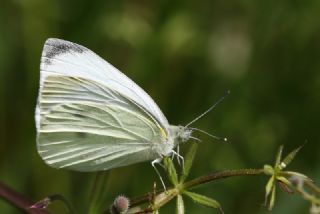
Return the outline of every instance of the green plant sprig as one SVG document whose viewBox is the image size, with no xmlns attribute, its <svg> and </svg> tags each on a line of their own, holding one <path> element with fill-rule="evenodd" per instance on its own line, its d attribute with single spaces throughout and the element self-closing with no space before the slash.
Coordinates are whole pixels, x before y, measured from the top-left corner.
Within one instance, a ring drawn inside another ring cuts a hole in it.
<svg viewBox="0 0 320 214">
<path fill-rule="evenodd" d="M 304 199 L 311 203 L 310 213 L 315 214 L 320 214 L 320 188 L 308 177 L 300 172 L 290 171 L 285 171 L 285 169 L 292 161 L 300 150 L 300 147 L 292 151 L 283 160 L 282 157 L 283 146 L 280 146 L 274 166 L 266 165 L 261 169 L 246 169 L 226 170 L 214 172 L 199 177 L 192 180 L 186 181 L 192 167 L 197 148 L 197 144 L 193 143 L 185 157 L 185 164 L 180 176 L 179 176 L 171 158 L 164 158 L 164 164 L 171 186 L 166 190 L 162 189 L 156 190 L 154 186 L 153 191 L 130 200 L 131 202 L 130 208 L 127 214 L 159 213 L 159 210 L 171 200 L 176 199 L 176 214 L 184 214 L 185 210 L 184 205 L 184 197 L 189 197 L 195 202 L 201 205 L 217 209 L 223 213 L 220 203 L 214 199 L 191 191 L 197 187 L 222 179 L 238 176 L 248 176 L 267 175 L 269 179 L 265 187 L 265 200 L 269 210 L 273 208 L 275 204 L 275 196 L 277 183 L 285 192 L 298 194 Z M 20 195 L 12 190 L 8 191 L 7 187 L 0 184 L 0 197 L 6 200 L 10 203 L 22 209 L 27 209 L 32 213 L 39 213 L 38 212 L 46 213 L 47 208 L 52 202 L 61 201 L 65 204 L 70 214 L 75 212 L 73 207 L 66 198 L 60 195 L 56 194 L 49 196 L 42 200 L 32 204 Z M 94 213 L 92 208 L 97 209 L 104 201 L 101 193 L 106 190 L 106 183 L 107 176 L 103 174 L 98 175 L 93 189 L 94 197 L 91 198 L 90 209 L 91 213 Z M 147 203 L 144 209 L 140 207 Z M 104 212 L 109 212 L 109 209 Z M 29 204 L 28 206 L 22 204 Z"/>
<path fill-rule="evenodd" d="M 176 214 L 183 214 L 185 209 L 183 199 L 185 196 L 190 198 L 195 202 L 208 207 L 218 209 L 222 214 L 223 211 L 221 206 L 218 201 L 209 197 L 192 192 L 189 191 L 205 184 L 230 177 L 241 176 L 250 176 L 265 175 L 270 176 L 265 188 L 266 192 L 265 196 L 266 200 L 266 206 L 268 203 L 268 209 L 270 210 L 274 207 L 275 201 L 276 183 L 280 184 L 283 188 L 301 195 L 303 198 L 311 203 L 313 208 L 318 208 L 320 205 L 320 200 L 317 196 L 320 192 L 320 188 L 313 183 L 312 180 L 305 175 L 298 172 L 288 171 L 283 171 L 291 162 L 295 157 L 301 148 L 301 146 L 290 153 L 281 161 L 283 146 L 281 146 L 276 157 L 274 168 L 269 165 L 265 165 L 263 169 L 248 169 L 226 170 L 214 172 L 194 179 L 189 181 L 185 181 L 189 174 L 197 149 L 197 144 L 193 142 L 185 158 L 185 166 L 180 177 L 178 175 L 172 160 L 169 158 L 165 158 L 164 161 L 165 168 L 172 186 L 165 191 L 163 188 L 146 194 L 131 200 L 131 208 L 128 213 L 142 214 L 143 213 L 159 213 L 160 208 L 176 197 L 177 201 L 176 208 Z M 141 209 L 140 206 L 145 203 L 150 203 L 145 209 Z M 310 192 L 306 191 L 303 187 L 308 187 Z"/>
<path fill-rule="evenodd" d="M 283 171 L 292 161 L 296 157 L 297 153 L 301 150 L 302 146 L 299 147 L 291 152 L 282 160 L 282 156 L 283 146 L 280 146 L 276 159 L 274 166 L 266 165 L 264 167 L 264 171 L 266 175 L 270 176 L 265 188 L 266 193 L 265 194 L 265 205 L 268 205 L 268 209 L 271 210 L 273 209 L 275 202 L 276 188 L 276 184 L 283 186 L 290 191 L 296 192 L 302 196 L 306 200 L 310 202 L 311 204 L 319 206 L 320 204 L 320 199 L 315 195 L 319 195 L 319 188 L 314 184 L 312 180 L 302 173 L 290 171 Z M 308 186 L 310 193 L 305 190 L 304 186 Z"/>
</svg>

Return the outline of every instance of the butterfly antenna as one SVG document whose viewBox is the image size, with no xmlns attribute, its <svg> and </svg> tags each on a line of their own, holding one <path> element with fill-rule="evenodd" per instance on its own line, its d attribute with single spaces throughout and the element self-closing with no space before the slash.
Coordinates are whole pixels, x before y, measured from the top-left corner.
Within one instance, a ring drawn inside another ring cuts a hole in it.
<svg viewBox="0 0 320 214">
<path fill-rule="evenodd" d="M 224 95 L 217 101 L 207 110 L 203 113 L 187 124 L 185 127 L 187 127 L 201 118 L 209 112 L 214 108 L 221 102 L 226 98 L 226 96 L 230 94 L 230 90 L 229 90 L 227 91 L 226 91 Z"/>
<path fill-rule="evenodd" d="M 229 140 L 225 137 L 219 137 L 211 134 L 203 130 L 196 128 L 191 128 L 191 130 L 193 130 L 198 131 L 205 134 L 214 139 L 218 140 L 219 141 L 226 142 Z"/>
</svg>

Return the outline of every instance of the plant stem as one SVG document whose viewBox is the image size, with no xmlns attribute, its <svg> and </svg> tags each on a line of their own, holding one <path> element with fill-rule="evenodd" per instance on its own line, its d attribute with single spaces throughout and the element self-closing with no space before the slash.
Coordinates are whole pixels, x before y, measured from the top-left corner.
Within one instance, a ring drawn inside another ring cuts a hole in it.
<svg viewBox="0 0 320 214">
<path fill-rule="evenodd" d="M 202 184 L 213 182 L 213 181 L 226 178 L 238 176 L 249 176 L 265 174 L 263 169 L 239 169 L 237 170 L 227 170 L 214 172 L 197 178 L 190 181 L 185 182 L 183 185 L 183 189 L 191 189 Z M 135 198 L 131 200 L 131 205 L 132 207 L 148 202 L 152 193 L 153 192 L 149 192 L 149 193 L 143 195 Z M 164 191 L 164 189 L 158 189 L 160 190 L 156 190 L 157 194 L 160 193 Z M 171 191 L 169 190 L 173 188 L 172 187 L 167 189 L 167 191 Z"/>
<path fill-rule="evenodd" d="M 303 197 L 306 200 L 319 206 L 320 204 L 320 199 L 319 199 L 315 196 L 314 195 L 307 192 L 302 188 L 298 187 L 294 186 L 296 185 L 289 184 L 288 186 Z"/>
<path fill-rule="evenodd" d="M 108 190 L 106 188 L 108 176 L 109 175 L 108 172 L 97 172 L 96 176 L 91 193 L 89 209 L 88 213 L 90 214 L 101 213 L 101 202 L 103 198 L 103 194 Z"/>
<path fill-rule="evenodd" d="M 6 185 L 2 183 L 0 183 L 0 198 L 2 198 L 17 208 L 32 214 L 49 214 L 49 212 L 45 210 L 35 209 L 29 209 L 29 207 L 33 205 L 35 202 L 29 199 L 12 189 Z"/>
<path fill-rule="evenodd" d="M 238 176 L 250 176 L 264 174 L 264 170 L 262 169 L 240 169 L 238 170 L 227 170 L 214 172 L 207 175 L 202 176 L 192 180 L 184 183 L 183 186 L 186 189 L 191 189 L 202 184 L 213 182 L 213 181 L 226 178 Z"/>
<path fill-rule="evenodd" d="M 320 195 L 320 188 L 313 183 L 314 182 L 309 181 L 305 181 L 305 185 L 312 191 L 317 194 Z"/>
</svg>

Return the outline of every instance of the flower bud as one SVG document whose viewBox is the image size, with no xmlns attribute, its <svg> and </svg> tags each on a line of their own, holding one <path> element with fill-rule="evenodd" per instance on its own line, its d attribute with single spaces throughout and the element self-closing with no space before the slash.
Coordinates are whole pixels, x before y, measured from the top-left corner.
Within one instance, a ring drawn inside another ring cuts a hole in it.
<svg viewBox="0 0 320 214">
<path fill-rule="evenodd" d="M 112 205 L 110 209 L 110 212 L 113 214 L 122 214 L 127 213 L 128 209 L 129 209 L 130 203 L 129 199 L 127 197 L 123 196 L 119 195 L 121 196 L 119 196 L 115 199 L 113 204 Z"/>
</svg>

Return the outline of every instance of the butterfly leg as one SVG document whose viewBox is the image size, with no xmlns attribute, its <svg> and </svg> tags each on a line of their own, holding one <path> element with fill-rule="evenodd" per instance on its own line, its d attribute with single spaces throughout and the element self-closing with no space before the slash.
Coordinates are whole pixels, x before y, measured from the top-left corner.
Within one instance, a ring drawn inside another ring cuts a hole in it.
<svg viewBox="0 0 320 214">
<path fill-rule="evenodd" d="M 180 154 L 180 147 L 178 143 L 177 148 L 177 152 L 176 152 L 179 156 Z M 177 157 L 177 161 L 180 166 L 180 160 L 178 155 Z"/>
<path fill-rule="evenodd" d="M 151 164 L 153 168 L 154 168 L 156 172 L 159 177 L 163 187 L 164 187 L 165 192 L 166 191 L 166 187 L 162 178 L 160 174 L 155 165 L 156 164 L 158 164 L 162 166 L 161 162 L 163 158 L 161 157 L 162 158 L 158 158 L 152 161 Z"/>
<path fill-rule="evenodd" d="M 171 160 L 173 161 L 175 156 L 177 156 L 176 153 L 178 154 L 180 154 L 179 150 L 180 152 L 180 147 L 178 143 L 177 147 L 177 151 L 175 154 L 173 151 L 171 154 Z M 177 158 L 177 161 L 180 166 L 180 160 L 181 159 Z"/>
<path fill-rule="evenodd" d="M 199 142 L 202 142 L 200 139 L 192 136 L 190 136 L 190 139 L 192 139 Z"/>
<path fill-rule="evenodd" d="M 175 157 L 174 153 L 171 153 L 171 159 L 173 162 L 174 159 L 174 155 Z"/>
<path fill-rule="evenodd" d="M 177 152 L 173 150 L 172 151 L 172 152 L 177 158 L 179 164 L 180 164 L 180 160 L 181 158 L 182 166 L 183 171 L 184 169 L 184 160 L 183 156 L 180 155 L 179 152 Z"/>
</svg>

